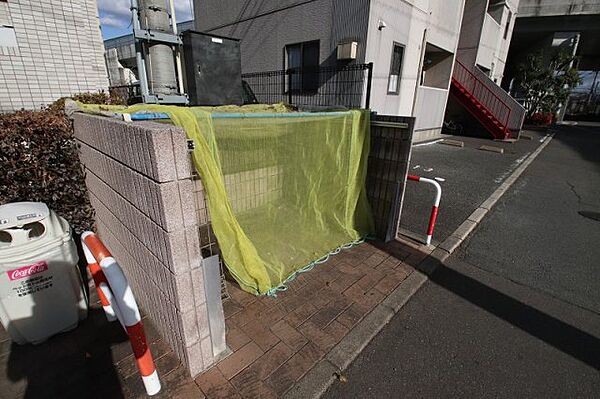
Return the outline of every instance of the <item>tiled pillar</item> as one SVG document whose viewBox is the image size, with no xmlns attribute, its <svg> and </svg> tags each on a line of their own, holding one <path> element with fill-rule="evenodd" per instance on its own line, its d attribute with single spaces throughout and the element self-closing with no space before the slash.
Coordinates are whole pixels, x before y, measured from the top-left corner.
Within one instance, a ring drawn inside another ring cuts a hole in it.
<svg viewBox="0 0 600 399">
<path fill-rule="evenodd" d="M 74 114 L 75 135 L 80 145 L 80 157 L 86 169 L 86 181 L 92 204 L 96 212 L 96 222 L 98 233 L 125 271 L 143 311 L 152 319 L 162 336 L 194 376 L 211 366 L 224 352 L 225 328 L 220 293 L 219 273 L 214 273 L 214 259 L 201 259 L 199 229 L 200 220 L 194 196 L 195 188 L 185 134 L 181 129 L 168 125 L 150 122 L 128 123 L 105 117 L 83 114 Z"/>
</svg>

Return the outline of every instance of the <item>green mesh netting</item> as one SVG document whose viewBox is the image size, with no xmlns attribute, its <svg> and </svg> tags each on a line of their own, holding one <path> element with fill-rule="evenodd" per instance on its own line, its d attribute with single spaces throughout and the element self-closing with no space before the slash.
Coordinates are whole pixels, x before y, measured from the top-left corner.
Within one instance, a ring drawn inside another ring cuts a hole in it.
<svg viewBox="0 0 600 399">
<path fill-rule="evenodd" d="M 146 111 L 167 113 L 174 124 L 183 128 L 195 144 L 193 159 L 204 186 L 213 229 L 227 268 L 245 291 L 256 294 L 274 294 L 299 272 L 309 269 L 329 255 L 357 242 L 371 231 L 373 222 L 366 196 L 365 183 L 369 141 L 369 112 L 353 111 L 310 114 L 289 112 L 284 106 L 204 107 L 184 107 L 149 105 L 137 105 L 128 108 L 81 105 L 87 111 L 106 110 L 131 113 Z"/>
</svg>

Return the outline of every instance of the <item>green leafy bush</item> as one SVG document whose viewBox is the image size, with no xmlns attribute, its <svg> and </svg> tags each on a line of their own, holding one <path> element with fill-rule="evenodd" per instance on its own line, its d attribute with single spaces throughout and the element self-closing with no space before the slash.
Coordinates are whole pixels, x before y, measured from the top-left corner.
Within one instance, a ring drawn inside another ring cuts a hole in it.
<svg viewBox="0 0 600 399">
<path fill-rule="evenodd" d="M 65 98 L 58 100 L 41 111 L 19 111 L 8 114 L 0 114 L 0 204 L 21 201 L 30 201 L 43 202 L 67 220 L 78 234 L 93 227 L 94 220 L 94 211 L 90 203 L 85 182 L 85 173 L 78 156 L 78 146 L 74 138 L 72 122 L 63 112 Z M 117 104 L 123 103 L 118 99 L 101 92 L 79 94 L 72 98 L 85 103 Z"/>
</svg>

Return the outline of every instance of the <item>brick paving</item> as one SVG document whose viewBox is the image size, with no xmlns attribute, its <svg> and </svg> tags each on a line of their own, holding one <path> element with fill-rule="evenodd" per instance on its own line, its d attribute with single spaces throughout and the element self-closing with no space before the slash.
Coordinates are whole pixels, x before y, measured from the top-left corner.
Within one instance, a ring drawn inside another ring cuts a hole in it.
<svg viewBox="0 0 600 399">
<path fill-rule="evenodd" d="M 276 297 L 257 297 L 243 292 L 233 283 L 226 283 L 231 298 L 224 302 L 227 331 L 227 343 L 232 353 L 216 365 L 193 380 L 146 319 L 145 326 L 164 389 L 157 397 L 174 398 L 273 398 L 282 396 L 354 327 L 408 276 L 426 255 L 404 244 L 396 243 L 381 247 L 365 243 L 334 256 L 327 262 L 300 276 Z M 99 305 L 95 302 L 88 318 L 76 330 L 59 335 L 38 346 L 18 346 L 10 343 L 5 332 L 0 327 L 0 396 L 9 398 L 82 397 L 136 398 L 145 396 L 126 336 L 118 323 L 107 323 Z"/>
</svg>

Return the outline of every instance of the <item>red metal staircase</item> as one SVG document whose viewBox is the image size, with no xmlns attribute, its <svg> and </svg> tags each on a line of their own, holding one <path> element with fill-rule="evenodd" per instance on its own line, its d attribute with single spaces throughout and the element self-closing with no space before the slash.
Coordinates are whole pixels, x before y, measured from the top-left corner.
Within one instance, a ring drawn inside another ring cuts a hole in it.
<svg viewBox="0 0 600 399">
<path fill-rule="evenodd" d="M 522 125 L 524 109 L 481 71 L 476 68 L 469 69 L 457 59 L 455 64 L 450 92 L 465 108 L 472 115 L 476 118 L 495 139 L 506 139 L 511 137 L 515 131 L 517 135 Z"/>
</svg>

